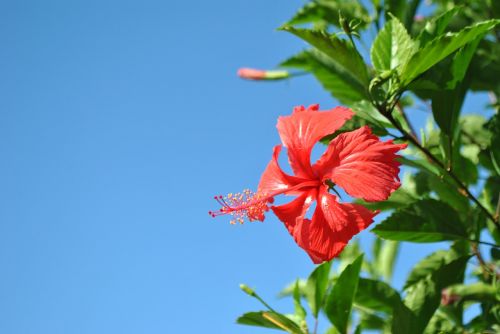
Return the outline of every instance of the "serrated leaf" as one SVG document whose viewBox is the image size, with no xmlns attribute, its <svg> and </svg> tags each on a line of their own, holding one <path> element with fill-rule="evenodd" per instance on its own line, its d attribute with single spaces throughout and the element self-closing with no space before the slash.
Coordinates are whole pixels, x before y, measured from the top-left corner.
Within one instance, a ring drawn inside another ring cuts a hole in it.
<svg viewBox="0 0 500 334">
<path fill-rule="evenodd" d="M 486 33 L 498 24 L 500 20 L 489 20 L 467 27 L 456 33 L 450 33 L 437 37 L 415 53 L 406 64 L 402 70 L 400 76 L 402 85 L 406 86 L 421 74 L 460 48 L 476 39 Z"/>
<path fill-rule="evenodd" d="M 367 99 L 366 93 L 359 91 L 359 84 L 355 81 L 350 80 L 349 78 L 343 75 L 329 57 L 318 51 L 314 50 L 307 51 L 304 51 L 285 61 L 279 66 L 286 67 L 298 68 L 312 73 L 327 91 L 331 93 L 331 95 L 345 105 L 351 105 L 355 102 Z"/>
<path fill-rule="evenodd" d="M 354 1 L 344 1 L 318 0 L 316 1 L 307 3 L 305 6 L 300 9 L 288 23 L 290 25 L 310 23 L 322 25 L 329 24 L 339 26 L 339 12 L 341 12 L 344 18 L 348 20 L 348 21 L 355 20 L 359 21 L 361 27 L 364 27 L 370 20 L 369 14 L 365 7 L 360 2 Z"/>
<path fill-rule="evenodd" d="M 424 199 L 409 205 L 408 207 L 398 210 L 375 227 L 372 231 L 379 236 L 385 239 L 401 241 L 406 241 L 422 243 L 461 239 L 467 239 L 467 234 L 463 226 L 457 213 L 446 203 L 430 199 Z"/>
<path fill-rule="evenodd" d="M 352 81 L 356 81 L 359 85 L 360 90 L 364 91 L 368 85 L 369 79 L 366 65 L 358 52 L 354 48 L 349 41 L 341 39 L 334 35 L 330 35 L 323 31 L 318 31 L 307 29 L 301 29 L 288 26 L 280 28 L 283 30 L 293 34 L 307 42 L 321 52 L 328 56 L 335 65 L 338 71 L 338 72 L 350 77 Z"/>
<path fill-rule="evenodd" d="M 397 18 L 394 17 L 386 23 L 383 28 L 378 34 L 374 41 L 370 52 L 371 60 L 375 69 L 381 72 L 398 68 L 406 64 L 416 50 L 416 46 L 403 25 Z"/>
<path fill-rule="evenodd" d="M 363 255 L 360 255 L 353 263 L 347 266 L 339 276 L 331 291 L 327 297 L 324 309 L 328 318 L 338 330 L 342 334 L 347 333 L 347 328 L 354 298 L 356 294 L 361 266 L 363 262 Z"/>
<path fill-rule="evenodd" d="M 325 297 L 325 293 L 328 287 L 329 275 L 331 266 L 331 262 L 326 262 L 315 268 L 315 270 L 311 274 L 308 279 L 306 283 L 306 287 L 305 292 L 308 303 L 312 314 L 316 319 L 322 306 Z"/>
<path fill-rule="evenodd" d="M 463 8 L 461 7 L 455 7 L 433 18 L 426 23 L 424 28 L 416 39 L 420 42 L 420 46 L 422 47 L 430 41 L 436 37 L 442 35 L 447 27 L 452 18 Z"/>
</svg>

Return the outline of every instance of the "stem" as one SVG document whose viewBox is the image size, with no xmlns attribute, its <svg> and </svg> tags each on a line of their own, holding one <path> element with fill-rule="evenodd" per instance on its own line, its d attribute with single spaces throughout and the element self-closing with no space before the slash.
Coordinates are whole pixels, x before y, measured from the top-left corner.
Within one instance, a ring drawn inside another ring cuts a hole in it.
<svg viewBox="0 0 500 334">
<path fill-rule="evenodd" d="M 263 300 L 259 295 L 255 294 L 254 298 L 255 297 L 258 300 L 266 307 L 271 311 L 277 313 L 274 309 Z"/>
<path fill-rule="evenodd" d="M 496 209 L 494 218 L 495 218 L 496 221 L 498 221 L 500 217 L 500 194 L 499 192 L 499 196 Z"/>
<path fill-rule="evenodd" d="M 410 130 L 410 134 L 418 141 L 418 137 L 415 130 L 413 126 L 409 120 L 403 108 L 399 102 L 397 104 L 397 109 L 400 113 L 408 126 Z"/>
<path fill-rule="evenodd" d="M 293 72 L 289 73 L 288 79 L 289 78 L 290 78 L 302 76 L 306 75 L 311 74 L 310 72 L 306 71 L 301 71 L 299 72 Z"/>
<path fill-rule="evenodd" d="M 470 239 L 466 239 L 469 241 L 475 243 L 482 244 L 496 248 L 499 248 L 500 250 L 500 245 L 498 245 L 491 243 L 483 241 Z"/>
<path fill-rule="evenodd" d="M 495 218 L 480 202 L 470 191 L 466 185 L 457 177 L 453 171 L 447 169 L 445 165 L 435 156 L 426 148 L 421 145 L 419 141 L 410 134 L 403 128 L 402 128 L 392 115 L 392 108 L 389 108 L 385 110 L 379 110 L 379 112 L 387 118 L 402 134 L 404 138 L 405 138 L 418 148 L 421 152 L 425 154 L 427 158 L 438 166 L 453 179 L 458 186 L 466 193 L 467 197 L 475 203 L 486 215 L 495 225 L 500 230 L 500 224 Z"/>
<path fill-rule="evenodd" d="M 315 321 L 313 334 L 317 334 L 318 324 L 318 318 L 315 318 Z"/>
<path fill-rule="evenodd" d="M 491 269 L 488 265 L 484 260 L 481 253 L 480 252 L 478 246 L 477 248 L 477 244 L 473 244 L 471 247 L 474 254 L 477 258 L 481 267 L 483 272 L 483 276 L 486 281 L 488 281 L 490 274 Z"/>
</svg>

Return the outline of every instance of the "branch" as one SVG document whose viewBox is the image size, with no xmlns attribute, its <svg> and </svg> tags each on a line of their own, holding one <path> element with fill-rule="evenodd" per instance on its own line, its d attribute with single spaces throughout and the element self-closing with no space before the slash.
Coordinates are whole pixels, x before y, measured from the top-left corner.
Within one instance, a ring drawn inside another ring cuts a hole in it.
<svg viewBox="0 0 500 334">
<path fill-rule="evenodd" d="M 438 166 L 453 179 L 460 189 L 464 191 L 468 198 L 474 202 L 486 215 L 495 225 L 500 230 L 500 225 L 494 215 L 490 213 L 470 191 L 466 185 L 458 178 L 454 172 L 446 168 L 446 166 L 435 156 L 426 148 L 420 144 L 420 142 L 403 128 L 400 125 L 394 118 L 392 115 L 393 108 L 381 109 L 379 105 L 379 112 L 389 120 L 401 133 L 405 139 L 409 141 L 418 148 L 421 152 L 425 154 L 427 158 Z"/>
<path fill-rule="evenodd" d="M 396 103 L 397 109 L 402 116 L 404 120 L 408 126 L 410 130 L 410 135 L 413 136 L 418 142 L 418 137 L 415 130 L 413 126 L 409 120 L 400 102 L 398 101 L 397 105 Z"/>
</svg>

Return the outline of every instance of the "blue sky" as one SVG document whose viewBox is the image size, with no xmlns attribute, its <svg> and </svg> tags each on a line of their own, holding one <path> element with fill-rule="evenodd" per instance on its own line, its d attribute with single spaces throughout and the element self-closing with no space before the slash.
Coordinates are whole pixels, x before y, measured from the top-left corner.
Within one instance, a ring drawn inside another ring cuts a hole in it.
<svg viewBox="0 0 500 334">
<path fill-rule="evenodd" d="M 206 211 L 217 208 L 212 196 L 255 187 L 279 137 L 275 128 L 277 116 L 289 113 L 294 105 L 320 103 L 325 109 L 337 105 L 310 76 L 280 83 L 255 83 L 239 80 L 235 74 L 239 66 L 270 68 L 305 46 L 300 40 L 274 29 L 290 18 L 303 1 L 98 1 L 50 1 L 3 2 L 0 6 L 0 73 L 0 157 L 0 269 L 0 332 L 13 334 L 70 333 L 253 333 L 257 330 L 233 324 L 237 315 L 261 307 L 238 289 L 239 283 L 246 282 L 284 311 L 292 311 L 288 302 L 275 300 L 275 294 L 291 280 L 308 275 L 314 265 L 296 245 L 276 218 L 270 216 L 265 222 L 231 226 L 225 218 L 213 220 Z M 404 246 L 419 257 L 431 250 L 426 246 Z M 399 283 L 416 259 L 409 258 L 402 265 Z M 369 240 L 369 232 L 363 232 L 362 240 Z"/>
</svg>

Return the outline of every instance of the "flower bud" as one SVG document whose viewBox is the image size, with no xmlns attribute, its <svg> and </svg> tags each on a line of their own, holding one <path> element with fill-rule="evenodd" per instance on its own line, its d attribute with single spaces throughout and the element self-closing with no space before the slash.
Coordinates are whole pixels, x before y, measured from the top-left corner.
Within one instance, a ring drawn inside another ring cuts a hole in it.
<svg viewBox="0 0 500 334">
<path fill-rule="evenodd" d="M 276 80 L 285 79 L 289 77 L 289 71 L 271 71 L 261 70 L 249 68 L 240 68 L 237 73 L 239 77 L 249 80 Z"/>
<path fill-rule="evenodd" d="M 455 294 L 450 291 L 450 289 L 443 289 L 441 295 L 441 305 L 446 306 L 453 304 L 461 299 L 460 296 Z"/>
<path fill-rule="evenodd" d="M 255 297 L 256 295 L 254 290 L 249 287 L 245 284 L 240 284 L 240 289 L 249 295 Z"/>
</svg>

